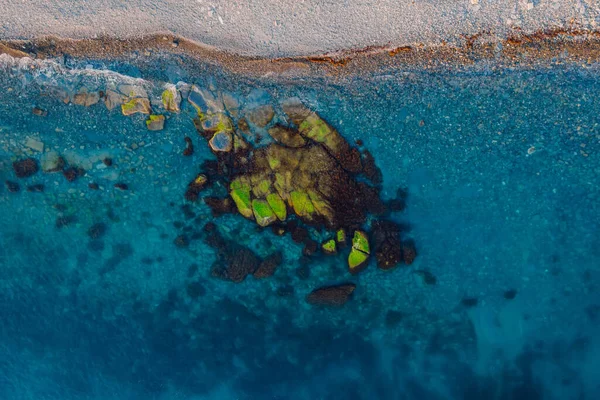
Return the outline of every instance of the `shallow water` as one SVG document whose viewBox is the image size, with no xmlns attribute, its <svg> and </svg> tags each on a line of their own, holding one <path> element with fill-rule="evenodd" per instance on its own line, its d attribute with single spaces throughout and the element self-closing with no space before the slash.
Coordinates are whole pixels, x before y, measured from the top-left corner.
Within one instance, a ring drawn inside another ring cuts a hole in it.
<svg viewBox="0 0 600 400">
<path fill-rule="evenodd" d="M 538 399 L 595 398 L 600 391 L 600 346 L 597 340 L 600 318 L 600 280 L 599 136 L 598 71 L 560 67 L 533 71 L 508 70 L 394 74 L 342 80 L 315 79 L 280 83 L 247 79 L 207 69 L 192 72 L 175 66 L 143 70 L 124 64 L 55 67 L 35 70 L 19 69 L 4 59 L 0 88 L 0 180 L 18 182 L 21 192 L 0 191 L 0 316 L 0 398 L 11 399 L 462 399 Z M 391 217 L 411 227 L 407 235 L 416 241 L 418 256 L 413 264 L 382 272 L 372 259 L 367 269 L 356 276 L 348 274 L 344 257 L 314 257 L 307 272 L 299 262 L 303 248 L 286 236 L 278 237 L 236 214 L 215 218 L 202 202 L 187 205 L 183 194 L 204 160 L 214 158 L 205 140 L 196 133 L 191 116 L 194 110 L 184 101 L 181 114 L 169 114 L 163 131 L 149 132 L 140 114 L 128 117 L 99 103 L 86 108 L 58 101 L 55 88 L 102 88 L 124 82 L 144 85 L 154 97 L 162 81 L 180 81 L 234 94 L 247 102 L 265 99 L 272 103 L 297 95 L 353 144 L 359 138 L 373 155 L 383 175 L 382 197 L 392 199 L 398 188 L 407 188 L 406 210 Z M 203 225 L 212 220 L 226 239 L 248 246 L 262 258 L 281 248 L 285 260 L 271 278 L 259 280 L 250 276 L 238 284 L 210 277 L 215 251 L 205 243 Z M 28 156 L 41 159 L 30 138 L 61 154 L 69 164 L 84 168 L 86 174 L 69 183 L 62 175 L 39 172 L 27 179 L 16 179 L 11 162 Z M 306 294 L 319 286 L 350 281 L 358 285 L 351 300 L 341 308 L 318 308 L 305 303 Z M 185 135 L 192 138 L 195 150 L 191 157 L 182 157 Z M 193 238 L 185 249 L 173 243 L 182 232 Z M 92 239 L 88 229 L 101 222 L 106 232 Z M 44 184 L 44 193 L 27 192 L 27 185 Z M 31 114 L 34 105 L 49 112 L 45 117 Z M 116 182 L 127 183 L 128 191 L 115 190 Z M 101 161 L 108 156 L 114 161 L 109 168 Z M 90 182 L 98 183 L 100 190 L 89 190 Z M 106 66 L 123 74 L 108 74 Z"/>
</svg>

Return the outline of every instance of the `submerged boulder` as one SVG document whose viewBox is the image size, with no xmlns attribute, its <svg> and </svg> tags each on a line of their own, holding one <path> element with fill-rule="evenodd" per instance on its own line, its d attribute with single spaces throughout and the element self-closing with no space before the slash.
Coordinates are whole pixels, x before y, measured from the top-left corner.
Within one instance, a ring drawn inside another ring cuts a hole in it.
<svg viewBox="0 0 600 400">
<path fill-rule="evenodd" d="M 180 109 L 181 97 L 175 85 L 170 84 L 166 86 L 166 87 L 161 96 L 162 104 L 166 111 L 179 113 Z"/>
<path fill-rule="evenodd" d="M 149 115 L 148 120 L 147 118 L 146 123 L 148 130 L 153 131 L 159 131 L 164 129 L 165 118 L 164 115 L 157 115 L 151 114 L 153 115 Z"/>
<path fill-rule="evenodd" d="M 121 108 L 123 115 L 127 116 L 132 115 L 138 113 L 147 114 L 151 114 L 151 108 L 149 100 L 146 98 L 141 98 L 135 97 L 137 98 L 132 98 L 125 102 L 121 104 Z"/>
<path fill-rule="evenodd" d="M 357 285 L 350 283 L 346 284 L 343 284 L 319 288 L 313 291 L 307 296 L 306 301 L 310 304 L 320 306 L 329 306 L 338 307 L 343 305 L 349 301 Z"/>
<path fill-rule="evenodd" d="M 37 173 L 39 168 L 38 169 L 38 164 L 36 160 L 32 158 L 25 158 L 27 159 L 20 160 L 13 162 L 12 166 L 14 171 L 17 178 L 25 178 L 30 177 Z"/>
</svg>

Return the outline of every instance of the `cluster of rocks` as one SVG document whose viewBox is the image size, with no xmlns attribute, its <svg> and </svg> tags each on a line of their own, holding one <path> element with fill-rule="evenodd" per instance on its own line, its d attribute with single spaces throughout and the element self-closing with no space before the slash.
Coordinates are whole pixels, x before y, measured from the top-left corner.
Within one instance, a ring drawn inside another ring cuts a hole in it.
<svg viewBox="0 0 600 400">
<path fill-rule="evenodd" d="M 336 255 L 348 247 L 347 256 L 348 270 L 354 274 L 364 270 L 373 254 L 380 268 L 387 270 L 401 263 L 411 264 L 416 255 L 414 242 L 402 238 L 407 229 L 385 218 L 389 212 L 403 210 L 405 193 L 386 204 L 380 197 L 381 174 L 370 152 L 353 147 L 332 127 L 316 113 L 294 98 L 278 104 L 283 113 L 278 115 L 274 107 L 267 103 L 255 105 L 246 109 L 243 115 L 238 100 L 230 95 L 218 94 L 193 86 L 188 91 L 187 100 L 197 113 L 194 123 L 200 135 L 205 138 L 217 161 L 213 163 L 205 163 L 204 167 L 188 185 L 185 195 L 187 201 L 196 201 L 203 197 L 216 216 L 233 211 L 263 227 L 270 227 L 278 235 L 290 232 L 294 240 L 305 245 L 304 256 L 312 256 L 320 249 L 323 254 Z M 216 238 L 211 244 L 220 252 L 218 264 L 213 269 L 213 275 L 236 282 L 259 270 L 260 261 L 252 252 Z M 320 244 L 312 238 L 304 226 L 325 229 L 330 235 Z M 215 182 L 227 189 L 226 197 L 202 194 Z M 166 106 L 171 100 L 182 98 L 177 89 L 173 87 L 162 96 Z M 364 229 L 369 216 L 376 216 L 370 229 Z M 186 153 L 192 152 L 191 140 L 186 139 Z M 171 108 L 179 111 L 179 105 Z M 347 290 L 348 298 L 353 291 Z"/>
</svg>

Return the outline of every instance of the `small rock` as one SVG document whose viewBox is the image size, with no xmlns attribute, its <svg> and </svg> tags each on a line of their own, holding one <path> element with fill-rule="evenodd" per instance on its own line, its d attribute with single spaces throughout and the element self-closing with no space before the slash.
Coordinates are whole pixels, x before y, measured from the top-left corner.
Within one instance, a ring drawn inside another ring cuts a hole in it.
<svg viewBox="0 0 600 400">
<path fill-rule="evenodd" d="M 47 116 L 48 112 L 47 111 L 36 106 L 37 107 L 33 107 L 32 112 L 35 115 L 43 117 Z"/>
<path fill-rule="evenodd" d="M 65 163 L 63 158 L 55 151 L 50 151 L 45 153 L 41 157 L 41 161 L 42 171 L 46 173 L 53 173 L 62 171 L 64 167 Z"/>
<path fill-rule="evenodd" d="M 151 114 L 151 106 L 149 100 L 146 98 L 132 98 L 121 105 L 122 115 L 129 116 L 138 113 L 147 114 Z"/>
<path fill-rule="evenodd" d="M 195 299 L 205 294 L 206 290 L 202 284 L 198 282 L 193 282 L 189 283 L 186 289 L 187 294 L 193 299 Z"/>
<path fill-rule="evenodd" d="M 161 97 L 164 109 L 168 111 L 177 113 L 180 112 L 180 107 L 181 97 L 175 85 L 169 84 L 163 92 Z"/>
<path fill-rule="evenodd" d="M 356 285 L 351 283 L 324 287 L 315 290 L 308 295 L 306 299 L 307 302 L 312 305 L 327 306 L 331 306 L 338 307 L 344 305 L 350 298 L 356 287 Z"/>
<path fill-rule="evenodd" d="M 147 129 L 151 131 L 159 131 L 164 129 L 165 118 L 164 115 L 150 115 L 148 119 L 146 121 Z"/>
<path fill-rule="evenodd" d="M 107 228 L 106 224 L 100 222 L 94 224 L 89 228 L 87 232 L 88 236 L 92 239 L 98 239 L 102 237 L 103 237 L 106 232 Z"/>
<path fill-rule="evenodd" d="M 20 186 L 18 183 L 11 181 L 7 181 L 9 180 L 5 181 L 5 185 L 8 191 L 12 193 L 16 193 L 20 191 Z"/>
<path fill-rule="evenodd" d="M 35 192 L 39 193 L 44 192 L 45 186 L 44 188 L 44 184 L 35 184 L 27 187 L 27 191 L 30 192 Z"/>
<path fill-rule="evenodd" d="M 268 134 L 276 141 L 288 147 L 292 147 L 296 148 L 306 146 L 306 140 L 301 136 L 299 132 L 285 127 L 280 125 L 276 125 L 268 130 Z"/>
<path fill-rule="evenodd" d="M 219 132 L 214 134 L 212 138 L 209 142 L 211 149 L 215 152 L 228 152 L 232 150 L 233 144 L 232 136 L 231 132 L 227 131 Z"/>
<path fill-rule="evenodd" d="M 246 117 L 250 122 L 258 127 L 265 127 L 273 119 L 274 115 L 274 110 L 272 106 L 267 104 L 267 105 L 258 106 L 246 111 Z"/>
<path fill-rule="evenodd" d="M 123 96 L 116 92 L 111 90 L 107 90 L 104 97 L 104 103 L 108 110 L 111 110 L 120 105 L 123 103 Z"/>
<path fill-rule="evenodd" d="M 269 277 L 273 275 L 276 269 L 281 263 L 283 258 L 282 253 L 279 251 L 270 255 L 261 262 L 258 268 L 253 275 L 256 278 L 264 278 Z"/>
<path fill-rule="evenodd" d="M 518 292 L 514 289 L 510 289 L 510 290 L 505 291 L 503 296 L 504 296 L 505 299 L 510 300 L 514 299 L 516 297 L 517 293 Z"/>
<path fill-rule="evenodd" d="M 478 303 L 478 299 L 474 297 L 466 297 L 461 300 L 461 304 L 466 307 L 469 308 L 475 307 Z"/>
<path fill-rule="evenodd" d="M 68 182 L 72 182 L 76 180 L 79 176 L 81 176 L 85 174 L 84 170 L 80 168 L 71 167 L 64 170 L 63 171 L 63 175 L 67 180 Z"/>
<path fill-rule="evenodd" d="M 39 152 L 43 152 L 44 148 L 44 146 L 43 142 L 33 138 L 28 138 L 25 144 L 25 146 Z"/>
<path fill-rule="evenodd" d="M 111 158 L 106 157 L 106 158 L 102 159 L 104 160 L 102 161 L 104 165 L 108 167 L 112 166 L 113 162 Z"/>
<path fill-rule="evenodd" d="M 397 311 L 393 310 L 389 310 L 386 314 L 385 319 L 385 323 L 386 327 L 391 328 L 395 327 L 402 321 L 404 317 L 404 313 Z"/>
<path fill-rule="evenodd" d="M 409 239 L 409 240 L 404 241 L 402 244 L 402 251 L 403 259 L 405 264 L 408 265 L 412 264 L 417 255 L 416 249 L 414 241 Z"/>
<path fill-rule="evenodd" d="M 127 184 L 123 183 L 115 183 L 114 186 L 117 190 L 118 189 L 122 191 L 125 191 L 129 189 Z"/>
<path fill-rule="evenodd" d="M 189 246 L 189 240 L 186 235 L 179 235 L 174 239 L 174 243 L 176 247 L 180 248 L 184 248 Z"/>
<path fill-rule="evenodd" d="M 36 160 L 32 158 L 28 158 L 26 159 L 13 162 L 13 169 L 15 173 L 18 178 L 26 178 L 31 176 L 38 172 L 38 165 Z"/>
<path fill-rule="evenodd" d="M 99 190 L 99 185 L 97 183 L 93 183 L 93 182 L 88 184 L 89 189 L 94 190 Z"/>
<path fill-rule="evenodd" d="M 77 217 L 73 215 L 68 215 L 70 216 L 64 216 L 58 217 L 55 224 L 56 228 L 61 228 L 66 227 L 76 222 L 77 222 Z"/>
<path fill-rule="evenodd" d="M 74 104 L 88 107 L 98 103 L 100 99 L 99 93 L 95 92 L 88 93 L 86 88 L 84 88 L 77 93 L 73 96 L 72 101 Z"/>
<path fill-rule="evenodd" d="M 190 156 L 193 154 L 194 150 L 192 139 L 186 136 L 184 139 L 185 143 L 186 143 L 186 147 L 183 152 L 183 156 Z"/>
</svg>

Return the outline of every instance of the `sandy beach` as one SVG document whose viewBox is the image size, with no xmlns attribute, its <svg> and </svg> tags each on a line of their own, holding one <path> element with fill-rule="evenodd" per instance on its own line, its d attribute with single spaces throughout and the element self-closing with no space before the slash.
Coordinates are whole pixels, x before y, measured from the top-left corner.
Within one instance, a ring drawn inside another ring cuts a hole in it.
<svg viewBox="0 0 600 400">
<path fill-rule="evenodd" d="M 72 38 L 94 38 L 100 36 L 123 38 L 137 38 L 157 32 L 168 32 L 236 54 L 272 57 L 307 55 L 372 46 L 433 45 L 462 43 L 468 36 L 485 32 L 492 38 L 502 40 L 514 34 L 524 34 L 551 29 L 573 29 L 593 31 L 600 18 L 600 7 L 597 0 L 460 0 L 398 1 L 392 0 L 370 1 L 274 0 L 262 1 L 176 0 L 82 1 L 64 0 L 16 2 L 11 0 L 0 0 L 0 39 L 30 39 L 49 34 Z"/>
</svg>

